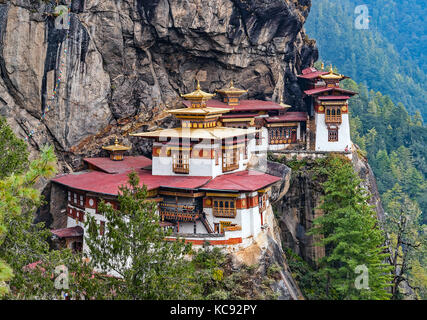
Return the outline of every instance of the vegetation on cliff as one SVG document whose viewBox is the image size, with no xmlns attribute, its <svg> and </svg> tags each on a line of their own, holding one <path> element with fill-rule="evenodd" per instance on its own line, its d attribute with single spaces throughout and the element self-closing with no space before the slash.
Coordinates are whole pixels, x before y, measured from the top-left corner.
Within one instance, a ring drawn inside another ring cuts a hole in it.
<svg viewBox="0 0 427 320">
<path fill-rule="evenodd" d="M 380 228 L 375 212 L 368 202 L 369 196 L 361 185 L 361 180 L 354 171 L 351 163 L 347 158 L 336 155 L 331 155 L 326 158 L 314 160 L 290 161 L 282 160 L 294 170 L 311 170 L 313 179 L 317 180 L 322 189 L 323 196 L 320 205 L 315 209 L 321 211 L 322 215 L 314 219 L 314 226 L 308 234 L 316 237 L 317 245 L 325 248 L 325 255 L 317 261 L 315 265 L 309 265 L 291 254 L 289 257 L 291 270 L 296 273 L 296 277 L 305 295 L 310 299 L 386 299 L 390 296 L 387 290 L 391 285 L 390 266 L 384 262 L 388 256 L 385 244 L 385 236 Z M 357 268 L 366 268 L 368 276 L 369 289 L 357 287 L 357 280 L 359 276 Z"/>
<path fill-rule="evenodd" d="M 325 257 L 313 264 L 308 263 L 287 248 L 288 263 L 305 296 L 309 299 L 381 299 L 390 298 L 394 299 L 415 298 L 425 299 L 427 273 L 425 269 L 426 254 L 425 233 L 420 224 L 420 211 L 415 203 L 397 185 L 383 196 L 387 204 L 385 221 L 378 220 L 374 211 L 368 204 L 369 197 L 361 186 L 361 181 L 355 173 L 351 163 L 346 159 L 339 156 L 329 156 L 328 158 L 313 160 L 279 160 L 292 168 L 294 175 L 306 171 L 310 172 L 310 177 L 318 183 L 324 195 L 316 210 L 321 210 L 322 215 L 314 220 L 314 227 L 310 233 L 320 239 L 318 244 L 325 248 Z M 355 281 L 359 274 L 355 273 L 355 267 L 366 265 L 368 280 L 370 290 L 355 288 Z"/>
<path fill-rule="evenodd" d="M 49 246 L 46 241 L 49 231 L 45 230 L 43 223 L 33 224 L 35 210 L 43 201 L 39 191 L 34 186 L 40 179 L 51 177 L 56 171 L 56 158 L 51 147 L 43 148 L 40 157 L 32 162 L 28 163 L 26 147 L 23 141 L 14 136 L 4 119 L 0 118 L 0 154 L 10 157 L 10 163 L 7 163 L 8 158 L 2 157 L 0 169 L 0 278 L 0 296 L 10 293 L 10 289 L 22 288 L 20 297 L 24 297 L 29 290 L 34 294 L 38 287 L 42 286 L 38 278 L 29 273 L 24 274 L 23 268 L 28 264 L 46 259 L 52 261 L 54 257 L 49 250 Z"/>
<path fill-rule="evenodd" d="M 410 116 L 402 104 L 394 105 L 389 96 L 383 95 L 379 92 L 370 91 L 362 84 L 357 84 L 351 80 L 344 80 L 344 88 L 356 91 L 360 94 L 350 100 L 349 105 L 351 112 L 351 131 L 352 141 L 363 150 L 376 176 L 379 191 L 382 196 L 397 184 L 401 186 L 402 190 L 413 200 L 417 202 L 424 215 L 424 222 L 427 222 L 427 199 L 424 194 L 427 187 L 427 129 L 419 113 Z M 387 200 L 383 197 L 384 208 L 388 205 Z"/>
</svg>

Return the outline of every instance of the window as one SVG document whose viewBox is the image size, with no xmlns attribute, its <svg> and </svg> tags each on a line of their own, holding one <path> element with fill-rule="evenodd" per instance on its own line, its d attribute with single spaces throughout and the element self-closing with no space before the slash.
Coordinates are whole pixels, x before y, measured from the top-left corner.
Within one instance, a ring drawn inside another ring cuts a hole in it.
<svg viewBox="0 0 427 320">
<path fill-rule="evenodd" d="M 71 193 L 72 192 L 68 191 L 68 201 L 71 202 Z"/>
<path fill-rule="evenodd" d="M 185 173 L 185 174 L 189 173 L 189 151 L 187 151 L 179 150 L 178 152 L 174 152 L 172 155 L 173 168 L 173 172 L 178 173 Z"/>
<path fill-rule="evenodd" d="M 264 193 L 259 195 L 259 205 L 258 203 L 260 211 L 264 211 L 266 208 L 267 204 L 268 194 L 266 193 Z"/>
<path fill-rule="evenodd" d="M 82 211 L 77 211 L 78 216 L 77 217 L 78 221 L 83 222 L 84 220 L 84 212 Z"/>
<path fill-rule="evenodd" d="M 236 212 L 235 199 L 215 199 L 213 202 L 213 215 L 217 217 L 230 217 L 234 218 L 236 216 Z"/>
<path fill-rule="evenodd" d="M 330 123 L 340 123 L 342 122 L 341 115 L 341 107 L 339 106 L 327 106 L 325 110 L 325 122 Z"/>
<path fill-rule="evenodd" d="M 224 150 L 223 155 L 223 172 L 225 172 L 235 170 L 239 168 L 239 152 L 237 148 L 232 148 L 234 149 L 228 149 Z"/>
<path fill-rule="evenodd" d="M 297 141 L 297 128 L 295 127 L 279 127 L 277 128 L 270 128 L 269 133 L 269 144 L 283 144 L 296 143 Z"/>
<path fill-rule="evenodd" d="M 328 131 L 328 141 L 331 142 L 337 142 L 338 140 L 338 129 L 336 128 L 329 128 Z"/>
</svg>

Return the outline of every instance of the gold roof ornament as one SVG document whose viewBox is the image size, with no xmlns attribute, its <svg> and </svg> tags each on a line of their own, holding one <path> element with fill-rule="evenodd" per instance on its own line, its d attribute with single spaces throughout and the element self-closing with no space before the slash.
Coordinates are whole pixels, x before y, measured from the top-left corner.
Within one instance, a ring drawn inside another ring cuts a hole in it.
<svg viewBox="0 0 427 320">
<path fill-rule="evenodd" d="M 107 147 L 102 147 L 102 149 L 113 152 L 116 151 L 126 151 L 131 149 L 131 147 L 126 146 L 118 144 L 118 140 L 116 137 L 114 145 L 106 146 Z"/>
<path fill-rule="evenodd" d="M 222 89 L 216 90 L 216 92 L 222 95 L 227 95 L 240 96 L 248 92 L 248 90 L 241 89 L 237 88 L 234 87 L 234 83 L 233 80 L 231 80 L 228 88 L 224 88 Z"/>
<path fill-rule="evenodd" d="M 321 70 L 324 70 L 324 63 L 322 61 L 321 66 Z"/>
<path fill-rule="evenodd" d="M 344 78 L 344 76 L 340 74 L 336 73 L 334 73 L 332 65 L 331 64 L 329 73 L 324 75 L 321 75 L 320 78 L 326 80 L 340 80 Z"/>
<path fill-rule="evenodd" d="M 190 93 L 186 94 L 181 94 L 181 97 L 192 102 L 191 107 L 195 108 L 198 107 L 198 108 L 207 106 L 206 105 L 206 101 L 210 100 L 211 98 L 215 96 L 215 94 L 212 94 L 202 91 L 200 87 L 200 83 L 198 79 L 197 82 L 196 90 Z"/>
<path fill-rule="evenodd" d="M 283 101 L 283 97 L 281 96 L 279 105 L 283 107 L 283 108 L 287 108 L 287 109 L 291 108 L 291 106 L 287 104 L 286 105 Z"/>
<path fill-rule="evenodd" d="M 238 105 L 240 104 L 240 97 L 249 91 L 237 88 L 233 87 L 235 86 L 232 79 L 228 88 L 224 88 L 216 91 L 218 93 L 222 96 L 224 104 L 225 103 L 226 103 L 231 106 Z"/>
</svg>

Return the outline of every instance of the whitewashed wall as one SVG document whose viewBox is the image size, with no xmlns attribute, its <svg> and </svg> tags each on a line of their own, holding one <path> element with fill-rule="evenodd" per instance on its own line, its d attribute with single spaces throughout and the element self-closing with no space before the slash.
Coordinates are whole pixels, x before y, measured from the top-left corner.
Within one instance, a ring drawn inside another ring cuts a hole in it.
<svg viewBox="0 0 427 320">
<path fill-rule="evenodd" d="M 339 126 L 338 133 L 338 142 L 328 142 L 328 131 L 327 126 L 325 122 L 325 114 L 315 113 L 316 131 L 316 142 L 315 151 L 339 151 L 344 152 L 346 147 L 350 149 L 352 145 L 350 135 L 350 130 L 349 119 L 348 114 L 342 114 L 342 122 Z"/>
</svg>

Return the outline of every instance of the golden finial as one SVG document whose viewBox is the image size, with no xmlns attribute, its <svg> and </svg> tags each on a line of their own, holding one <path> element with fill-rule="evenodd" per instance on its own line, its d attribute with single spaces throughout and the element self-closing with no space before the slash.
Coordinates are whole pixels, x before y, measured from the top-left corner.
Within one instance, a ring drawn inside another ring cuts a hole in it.
<svg viewBox="0 0 427 320">
<path fill-rule="evenodd" d="M 117 137 L 115 139 L 115 146 L 119 145 L 119 143 Z"/>
<path fill-rule="evenodd" d="M 201 88 L 200 87 L 200 83 L 198 79 L 196 79 L 197 83 L 196 90 L 200 90 Z"/>
<path fill-rule="evenodd" d="M 283 95 L 281 95 L 280 100 L 280 106 L 281 106 L 286 109 L 292 108 L 290 107 L 292 106 L 285 104 L 284 105 L 283 99 Z"/>
<path fill-rule="evenodd" d="M 234 88 L 234 84 L 232 79 L 230 82 L 230 88 Z"/>
<path fill-rule="evenodd" d="M 322 61 L 321 66 L 321 70 L 324 70 L 324 63 Z"/>
<path fill-rule="evenodd" d="M 333 73 L 333 68 L 331 63 L 330 68 L 330 73 Z"/>
</svg>

